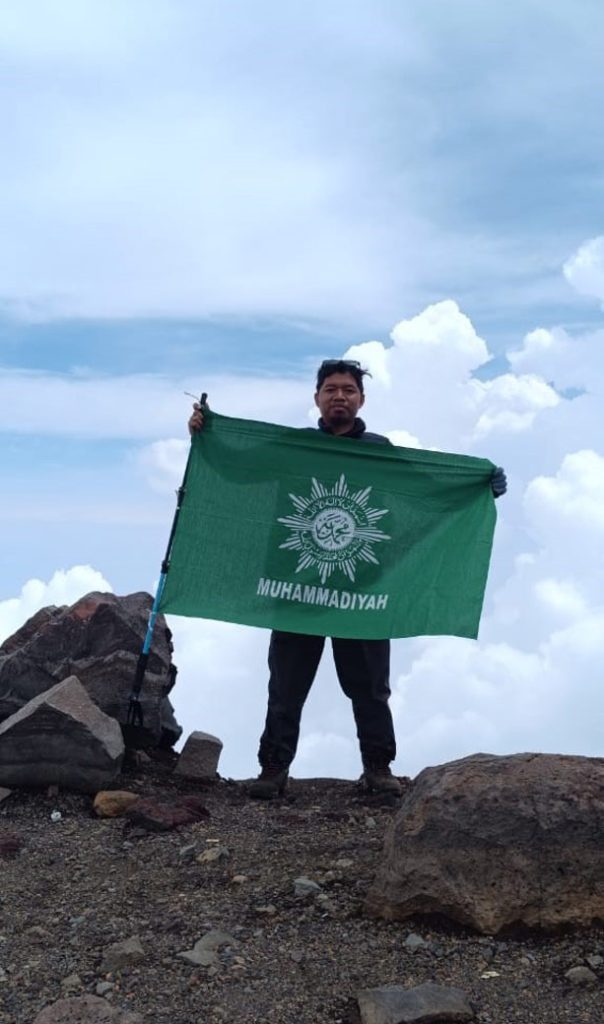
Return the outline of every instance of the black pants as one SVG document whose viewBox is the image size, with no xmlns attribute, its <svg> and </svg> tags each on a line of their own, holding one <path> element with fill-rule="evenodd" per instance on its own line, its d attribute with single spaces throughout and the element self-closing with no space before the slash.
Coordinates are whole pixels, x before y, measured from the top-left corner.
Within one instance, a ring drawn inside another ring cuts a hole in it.
<svg viewBox="0 0 604 1024">
<path fill-rule="evenodd" d="M 262 767 L 270 763 L 288 766 L 296 754 L 302 709 L 317 671 L 325 641 L 324 637 L 274 631 L 271 636 L 268 659 L 270 672 L 268 706 L 265 728 L 260 741 L 259 760 Z M 338 679 L 345 694 L 351 698 L 363 764 L 385 766 L 396 756 L 394 729 L 388 701 L 390 694 L 389 679 L 390 645 L 389 640 L 354 640 L 333 638 L 332 645 Z"/>
</svg>

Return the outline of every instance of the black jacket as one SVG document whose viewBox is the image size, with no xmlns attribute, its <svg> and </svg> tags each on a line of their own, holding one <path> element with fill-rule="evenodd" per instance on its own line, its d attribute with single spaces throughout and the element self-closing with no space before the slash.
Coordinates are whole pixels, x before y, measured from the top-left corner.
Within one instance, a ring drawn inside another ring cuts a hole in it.
<svg viewBox="0 0 604 1024">
<path fill-rule="evenodd" d="M 361 418 L 357 417 L 354 422 L 353 427 L 347 433 L 338 435 L 340 437 L 348 437 L 359 440 L 391 445 L 391 443 L 388 438 L 383 435 L 367 431 L 365 423 Z M 318 429 L 328 434 L 332 434 L 325 424 L 321 417 L 318 422 Z"/>
</svg>

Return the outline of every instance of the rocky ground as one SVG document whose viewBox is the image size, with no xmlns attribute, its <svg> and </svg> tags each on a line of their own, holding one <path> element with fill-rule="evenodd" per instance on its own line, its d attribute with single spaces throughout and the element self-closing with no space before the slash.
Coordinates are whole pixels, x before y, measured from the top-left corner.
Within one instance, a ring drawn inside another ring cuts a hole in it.
<svg viewBox="0 0 604 1024">
<path fill-rule="evenodd" d="M 0 803 L 0 1024 L 31 1024 L 41 1008 L 67 995 L 98 994 L 115 1007 L 130 1008 L 151 1024 L 360 1024 L 356 992 L 384 985 L 414 986 L 430 980 L 465 990 L 481 1024 L 602 1024 L 604 1020 L 604 929 L 548 937 L 529 935 L 490 939 L 432 922 L 386 922 L 365 917 L 362 902 L 379 859 L 385 830 L 397 810 L 363 793 L 355 783 L 333 780 L 292 780 L 287 797 L 267 804 L 247 800 L 244 783 L 222 780 L 203 789 L 172 776 L 170 757 L 129 766 L 120 787 L 174 804 L 185 794 L 201 795 L 210 815 L 200 822 L 165 832 L 152 832 L 123 818 L 97 819 L 88 796 L 17 791 Z M 185 955 L 205 936 L 194 958 Z"/>
</svg>

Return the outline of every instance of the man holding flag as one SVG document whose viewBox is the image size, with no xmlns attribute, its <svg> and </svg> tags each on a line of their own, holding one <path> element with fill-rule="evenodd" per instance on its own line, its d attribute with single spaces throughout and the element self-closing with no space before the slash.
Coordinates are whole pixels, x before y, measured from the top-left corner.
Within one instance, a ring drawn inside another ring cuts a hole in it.
<svg viewBox="0 0 604 1024">
<path fill-rule="evenodd" d="M 474 605 L 475 625 L 441 625 L 424 610 L 422 623 L 402 633 L 400 627 L 360 627 L 359 634 L 387 631 L 386 635 L 354 637 L 347 627 L 333 630 L 332 647 L 338 680 L 345 694 L 351 699 L 363 765 L 363 782 L 369 791 L 394 796 L 400 794 L 400 785 L 389 769 L 397 751 L 389 699 L 390 636 L 452 631 L 458 635 L 475 635 L 490 552 L 489 530 L 487 525 Z M 299 552 L 297 573 L 309 568 L 317 570 L 323 585 L 337 569 L 354 583 L 358 562 L 370 564 L 374 577 L 378 561 L 373 546 L 396 538 L 382 530 L 380 521 L 390 510 L 369 507 L 370 487 L 352 492 L 343 473 L 330 490 L 314 478 L 310 498 L 289 494 L 297 513 L 277 520 L 290 529 L 290 538 L 278 546 Z M 269 799 L 284 792 L 297 747 L 302 709 L 317 671 L 326 638 L 321 625 L 314 634 L 273 628 L 269 649 L 269 689 L 266 721 L 259 748 L 260 774 L 247 790 L 252 798 Z M 364 403 L 364 378 L 367 373 L 357 361 L 333 358 L 322 363 L 317 374 L 315 401 L 320 413 L 318 429 L 325 438 L 367 443 L 378 458 L 387 454 L 382 446 L 392 446 L 386 437 L 368 432 L 358 413 Z M 385 613 L 390 593 L 364 594 L 321 587 L 296 585 L 263 577 L 258 580 L 257 595 L 275 604 L 295 601 L 326 605 L 358 615 L 373 609 Z M 445 456 L 444 473 L 462 463 L 480 463 L 481 476 L 488 481 L 495 498 L 506 492 L 506 478 L 502 469 L 494 469 L 490 463 L 461 456 Z M 205 426 L 203 408 L 196 403 L 188 425 L 193 437 Z M 413 496 L 418 467 L 412 466 L 405 499 Z M 453 498 L 451 517 L 459 519 L 459 497 Z M 416 526 L 418 551 L 424 542 L 421 531 Z M 434 480 L 434 457 L 429 464 L 430 479 Z M 441 565 L 435 578 L 441 584 L 443 574 Z M 177 602 L 173 600 L 171 610 L 180 611 Z M 471 524 L 464 534 L 467 547 Z M 392 449 L 398 459 L 401 449 Z"/>
</svg>

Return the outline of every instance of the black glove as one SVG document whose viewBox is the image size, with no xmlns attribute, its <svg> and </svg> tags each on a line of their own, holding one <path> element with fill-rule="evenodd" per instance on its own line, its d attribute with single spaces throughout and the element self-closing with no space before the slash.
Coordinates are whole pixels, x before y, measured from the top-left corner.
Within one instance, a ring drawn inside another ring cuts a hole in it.
<svg viewBox="0 0 604 1024">
<path fill-rule="evenodd" d="M 494 498 L 498 498 L 507 492 L 507 480 L 505 472 L 502 467 L 498 467 L 493 470 L 491 478 L 491 487 Z"/>
</svg>

